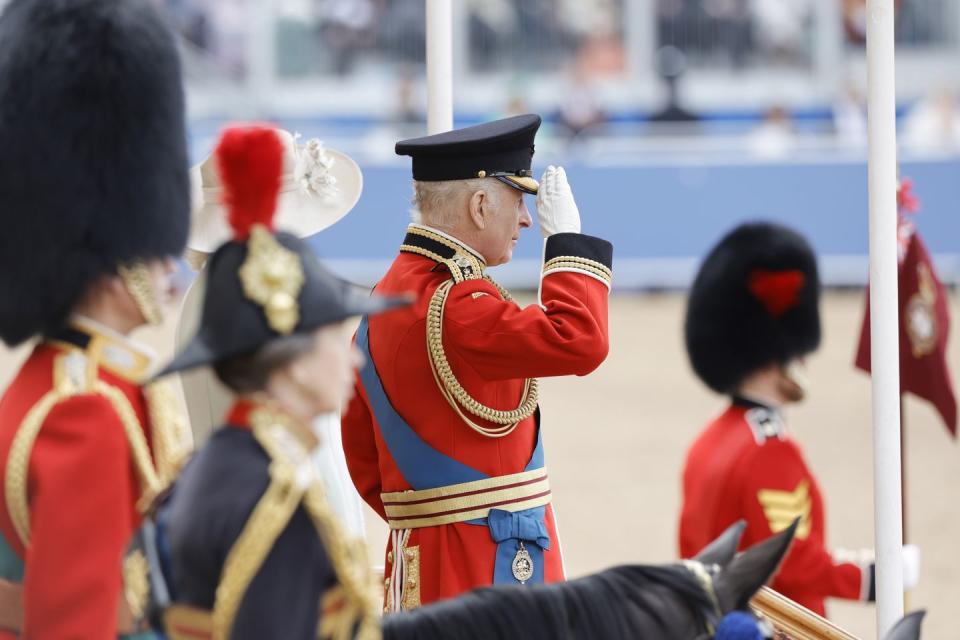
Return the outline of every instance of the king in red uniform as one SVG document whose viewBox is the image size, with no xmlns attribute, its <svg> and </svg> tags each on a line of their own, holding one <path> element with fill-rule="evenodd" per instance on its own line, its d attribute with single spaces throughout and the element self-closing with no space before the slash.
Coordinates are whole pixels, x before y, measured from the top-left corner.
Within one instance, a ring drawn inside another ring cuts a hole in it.
<svg viewBox="0 0 960 640">
<path fill-rule="evenodd" d="M 411 308 L 361 322 L 356 341 L 369 360 L 358 376 L 358 393 L 343 419 L 343 440 L 350 473 L 362 497 L 391 525 L 386 557 L 385 604 L 387 610 L 408 609 L 488 584 L 549 582 L 563 579 L 564 573 L 544 461 L 537 398 L 537 377 L 590 373 L 604 360 L 608 349 L 607 300 L 611 277 L 612 247 L 607 241 L 581 234 L 579 214 L 563 169 L 548 167 L 540 184 L 536 209 L 546 244 L 539 304 L 521 308 L 486 273 L 487 268 L 508 262 L 520 230 L 533 224 L 522 195 L 539 189 L 529 171 L 539 116 L 527 115 L 397 144 L 397 153 L 411 156 L 419 221 L 409 227 L 398 257 L 376 288 L 382 294 L 413 292 L 417 300 Z"/>
<path fill-rule="evenodd" d="M 141 388 L 151 358 L 125 336 L 138 325 L 159 319 L 161 294 L 169 290 L 170 258 L 182 253 L 189 225 L 189 190 L 182 93 L 175 41 L 148 0 L 13 0 L 0 19 L 0 215 L 0 338 L 11 347 L 38 335 L 40 339 L 0 401 L 0 638 L 48 640 L 148 637 L 142 619 L 148 598 L 147 560 L 139 549 L 127 552 L 145 510 L 177 469 L 188 432 L 172 413 L 171 398 L 162 387 Z"/>
<path fill-rule="evenodd" d="M 804 459 L 799 444 L 786 429 L 781 411 L 784 405 L 801 400 L 805 391 L 799 361 L 818 347 L 820 339 L 819 298 L 820 287 L 815 256 L 805 239 L 794 231 L 770 223 L 745 224 L 728 234 L 709 254 L 700 269 L 689 297 L 685 329 L 687 350 L 695 372 L 712 390 L 732 397 L 731 405 L 701 433 L 689 450 L 683 475 L 683 504 L 679 532 L 680 553 L 684 558 L 693 556 L 726 527 L 742 518 L 748 523 L 740 544 L 747 547 L 788 527 L 795 518 L 801 519 L 794 542 L 772 585 L 775 590 L 823 616 L 825 597 L 873 600 L 873 563 L 865 557 L 851 563 L 837 558 L 854 554 L 830 553 L 826 541 L 824 501 L 818 483 Z"/>
</svg>

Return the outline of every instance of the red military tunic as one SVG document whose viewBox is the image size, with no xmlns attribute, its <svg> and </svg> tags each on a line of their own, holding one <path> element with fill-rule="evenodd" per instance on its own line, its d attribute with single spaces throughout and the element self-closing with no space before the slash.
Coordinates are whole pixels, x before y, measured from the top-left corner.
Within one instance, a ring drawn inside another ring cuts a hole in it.
<svg viewBox="0 0 960 640">
<path fill-rule="evenodd" d="M 541 291 L 541 304 L 524 308 L 503 298 L 495 285 L 485 279 L 468 279 L 453 286 L 446 302 L 442 338 L 446 354 L 456 378 L 477 401 L 497 409 L 515 409 L 524 391 L 524 378 L 590 373 L 605 360 L 608 349 L 608 305 L 610 245 L 605 241 L 576 233 L 550 237 Z M 456 251 L 458 256 L 482 270 L 484 266 L 480 255 L 448 236 L 412 224 L 403 250 L 376 288 L 380 294 L 416 293 L 417 301 L 411 307 L 369 319 L 369 350 L 389 401 L 415 433 L 434 449 L 491 477 L 521 473 L 532 457 L 537 438 L 537 417 L 525 418 L 511 434 L 501 438 L 489 438 L 468 427 L 441 392 L 432 371 L 426 341 L 427 306 L 437 287 L 451 278 L 451 270 L 428 252 L 409 247 L 426 237 Z M 385 575 L 392 575 L 394 550 L 417 548 L 417 554 L 406 558 L 420 563 L 404 582 L 403 608 L 411 608 L 492 583 L 497 546 L 487 527 L 460 522 L 412 529 L 405 545 L 388 544 Z M 363 499 L 386 520 L 381 493 L 411 489 L 388 449 L 363 386 L 358 382 L 357 394 L 342 419 L 343 442 L 350 474 Z M 546 523 L 552 545 L 543 554 L 545 581 L 563 580 L 564 572 L 552 507 L 546 505 Z M 602 260 L 589 259 L 579 265 L 566 257 L 578 253 L 585 258 L 605 256 L 606 265 L 597 267 Z"/>
<path fill-rule="evenodd" d="M 825 614 L 825 597 L 863 599 L 869 586 L 869 568 L 834 560 L 826 546 L 824 503 L 818 484 L 806 464 L 797 443 L 787 432 L 777 411 L 740 399 L 702 432 L 688 452 L 683 475 L 683 504 L 679 530 L 680 555 L 686 558 L 692 557 L 730 525 L 741 519 L 748 524 L 739 545 L 748 547 L 786 528 L 797 517 L 802 518 L 794 542 L 772 584 L 772 588 L 805 607 L 821 615 Z"/>
<path fill-rule="evenodd" d="M 23 636 L 35 639 L 116 639 L 119 631 L 134 632 L 144 627 L 133 626 L 128 613 L 145 602 L 143 563 L 124 563 L 124 553 L 141 521 L 138 501 L 159 490 L 159 479 L 151 458 L 152 442 L 163 438 L 157 431 L 171 407 L 149 406 L 140 384 L 150 359 L 123 337 L 88 322 L 80 322 L 54 340 L 38 344 L 0 400 L 0 475 L 5 489 L 0 495 L 0 532 L 4 541 L 3 579 L 18 584 L 20 576 L 10 575 L 11 564 L 22 570 Z M 143 446 L 139 462 L 131 449 L 135 439 Z M 17 638 L 15 631 L 0 629 L 0 638 Z M 125 572 L 131 597 L 122 598 Z M 164 454 L 173 454 L 166 439 Z M 10 603 L 5 601 L 0 607 L 9 612 Z M 29 434 L 36 436 L 29 447 Z"/>
</svg>

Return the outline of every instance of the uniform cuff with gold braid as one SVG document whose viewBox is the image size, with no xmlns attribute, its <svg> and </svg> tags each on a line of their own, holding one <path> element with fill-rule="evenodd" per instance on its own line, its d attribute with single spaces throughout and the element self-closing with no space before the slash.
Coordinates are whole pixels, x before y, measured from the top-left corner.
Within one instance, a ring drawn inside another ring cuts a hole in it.
<svg viewBox="0 0 960 640">
<path fill-rule="evenodd" d="M 601 281 L 610 289 L 612 281 L 612 263 L 613 245 L 608 241 L 588 235 L 575 233 L 559 233 L 548 237 L 546 241 L 542 277 L 561 272 L 572 272 L 584 274 Z"/>
</svg>

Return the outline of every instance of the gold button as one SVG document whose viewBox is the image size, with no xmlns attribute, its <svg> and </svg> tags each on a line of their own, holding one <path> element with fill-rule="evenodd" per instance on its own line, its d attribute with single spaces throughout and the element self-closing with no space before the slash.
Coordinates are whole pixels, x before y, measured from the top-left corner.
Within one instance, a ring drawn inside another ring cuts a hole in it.
<svg viewBox="0 0 960 640">
<path fill-rule="evenodd" d="M 412 550 L 406 550 L 405 554 L 407 559 L 409 560 L 413 560 L 414 558 L 414 551 Z"/>
<path fill-rule="evenodd" d="M 389 551 L 387 555 L 387 561 L 391 563 L 393 562 L 393 552 L 391 551 Z"/>
<path fill-rule="evenodd" d="M 387 577 L 384 581 L 385 586 L 386 586 L 388 589 L 391 583 L 391 578 L 389 577 Z"/>
<path fill-rule="evenodd" d="M 417 585 L 417 580 L 413 578 L 410 578 L 408 581 L 408 585 L 411 587 L 416 587 Z"/>
</svg>

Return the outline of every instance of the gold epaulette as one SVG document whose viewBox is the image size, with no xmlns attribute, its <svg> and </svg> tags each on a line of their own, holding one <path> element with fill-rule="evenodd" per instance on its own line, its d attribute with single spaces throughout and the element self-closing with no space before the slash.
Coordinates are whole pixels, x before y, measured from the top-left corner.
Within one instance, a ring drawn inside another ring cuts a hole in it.
<svg viewBox="0 0 960 640">
<path fill-rule="evenodd" d="M 80 395 L 100 395 L 108 401 L 122 423 L 142 490 L 137 508 L 146 511 L 163 488 L 153 463 L 144 431 L 129 400 L 120 389 L 98 378 L 96 362 L 79 349 L 70 349 L 54 358 L 53 387 L 27 413 L 16 432 L 8 456 L 4 488 L 7 505 L 15 530 L 24 546 L 29 544 L 30 526 L 27 486 L 29 460 L 33 447 L 47 417 L 59 403 Z"/>
</svg>

